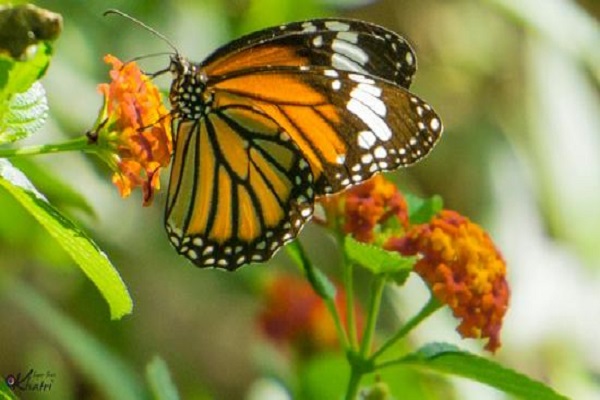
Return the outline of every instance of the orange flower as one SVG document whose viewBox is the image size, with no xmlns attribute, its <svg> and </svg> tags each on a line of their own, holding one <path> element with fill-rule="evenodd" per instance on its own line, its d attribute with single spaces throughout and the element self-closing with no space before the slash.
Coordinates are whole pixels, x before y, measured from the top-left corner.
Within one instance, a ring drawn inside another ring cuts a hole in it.
<svg viewBox="0 0 600 400">
<path fill-rule="evenodd" d="M 103 59 L 113 67 L 110 73 L 112 81 L 98 85 L 99 92 L 104 95 L 104 104 L 94 129 L 88 135 L 90 141 L 99 145 L 98 154 L 107 161 L 115 171 L 112 180 L 123 198 L 129 196 L 133 188 L 141 186 L 143 191 L 143 205 L 147 206 L 152 203 L 154 192 L 160 188 L 159 170 L 169 165 L 172 151 L 171 120 L 169 113 L 163 104 L 160 92 L 147 76 L 142 73 L 135 63 L 131 62 L 124 64 L 113 56 L 108 55 Z"/>
<path fill-rule="evenodd" d="M 391 238 L 384 247 L 390 250 L 395 250 L 405 255 L 421 254 L 422 258 L 416 263 L 415 270 L 429 286 L 437 299 L 452 308 L 454 316 L 462 320 L 457 330 L 463 337 L 480 338 L 488 338 L 486 349 L 493 352 L 500 346 L 499 336 L 503 318 L 508 306 L 509 290 L 506 278 L 506 266 L 501 254 L 496 248 L 488 235 L 477 225 L 454 211 L 444 210 L 428 223 L 412 227 L 403 238 Z"/>
<path fill-rule="evenodd" d="M 408 228 L 408 210 L 406 201 L 393 183 L 387 180 L 382 175 L 378 175 L 357 186 L 353 187 L 341 194 L 322 199 L 321 202 L 329 222 L 343 215 L 345 233 L 350 234 L 359 241 L 369 243 L 374 241 L 376 228 L 382 226 L 391 218 L 395 216 L 403 228 Z"/>
<path fill-rule="evenodd" d="M 310 355 L 320 351 L 337 349 L 339 345 L 336 328 L 323 300 L 315 293 L 309 283 L 302 278 L 290 275 L 278 275 L 267 284 L 263 297 L 264 307 L 258 318 L 260 328 L 267 338 L 278 344 L 285 344 L 298 351 L 299 355 Z M 345 293 L 338 286 L 335 304 L 343 323 L 346 324 Z M 357 309 L 357 325 L 362 332 L 362 313 Z"/>
</svg>

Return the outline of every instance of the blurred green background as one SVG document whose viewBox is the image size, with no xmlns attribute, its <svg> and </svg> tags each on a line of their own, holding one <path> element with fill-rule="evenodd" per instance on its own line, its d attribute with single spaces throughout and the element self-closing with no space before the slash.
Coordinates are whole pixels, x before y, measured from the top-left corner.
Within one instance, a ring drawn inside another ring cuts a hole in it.
<svg viewBox="0 0 600 400">
<path fill-rule="evenodd" d="M 106 8 L 120 8 L 167 35 L 191 59 L 200 61 L 215 48 L 246 32 L 287 21 L 326 16 L 354 17 L 378 23 L 407 37 L 417 52 L 419 68 L 411 90 L 432 104 L 444 120 L 445 135 L 430 157 L 416 166 L 390 175 L 402 187 L 424 196 L 441 194 L 447 208 L 455 209 L 487 228 L 506 258 L 512 292 L 511 306 L 504 323 L 499 362 L 544 381 L 573 399 L 600 399 L 600 39 L 600 2 L 556 0 L 236 0 L 104 1 L 55 0 L 34 3 L 64 16 L 64 32 L 55 45 L 55 55 L 44 81 L 52 116 L 43 129 L 26 143 L 50 143 L 81 135 L 91 127 L 102 101 L 95 86 L 108 78 L 102 56 L 108 52 L 122 59 L 169 50 L 161 40 L 119 17 L 101 17 Z M 261 280 L 266 274 L 293 268 L 283 251 L 265 266 L 244 268 L 233 274 L 196 268 L 175 254 L 168 243 L 162 224 L 164 193 L 160 193 L 153 207 L 143 209 L 139 192 L 123 201 L 110 182 L 110 171 L 82 153 L 36 157 L 35 165 L 79 191 L 94 210 L 91 214 L 77 201 L 52 194 L 47 178 L 33 180 L 52 202 L 86 229 L 117 266 L 134 300 L 134 313 L 120 321 L 110 321 L 105 301 L 47 233 L 5 193 L 0 191 L 0 268 L 27 282 L 140 376 L 155 354 L 167 362 L 182 398 L 239 399 L 258 392 L 256 383 L 262 375 L 260 340 L 255 321 Z M 102 390 L 31 313 L 0 294 L 0 376 L 33 368 L 57 373 L 51 393 L 23 393 L 23 398 L 55 399 L 106 398 L 106 387 L 119 391 L 118 382 L 106 381 Z M 443 311 L 417 329 L 411 339 L 416 343 L 442 339 L 478 351 L 480 344 L 462 341 L 454 331 L 456 323 Z M 394 325 L 422 305 L 423 288 L 411 281 L 405 291 L 389 291 L 385 305 L 388 324 Z M 337 255 L 324 231 L 311 225 L 300 235 L 313 257 L 334 272 Z M 473 383 L 453 378 L 453 393 L 431 398 L 502 399 L 503 394 Z M 143 60 L 142 67 L 149 72 L 165 68 L 167 56 Z M 167 90 L 169 77 L 156 79 Z"/>
</svg>

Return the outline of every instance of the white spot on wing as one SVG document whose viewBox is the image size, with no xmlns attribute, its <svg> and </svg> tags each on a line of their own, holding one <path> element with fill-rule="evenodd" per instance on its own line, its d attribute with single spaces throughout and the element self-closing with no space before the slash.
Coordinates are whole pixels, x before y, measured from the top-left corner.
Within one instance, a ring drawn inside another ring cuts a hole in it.
<svg viewBox="0 0 600 400">
<path fill-rule="evenodd" d="M 353 81 L 359 83 L 364 83 L 374 85 L 375 83 L 375 81 L 374 80 L 369 78 L 364 75 L 356 74 L 348 74 L 348 78 Z"/>
<path fill-rule="evenodd" d="M 351 71 L 355 72 L 366 73 L 366 72 L 361 65 L 349 59 L 338 53 L 334 53 L 331 58 L 331 62 L 333 67 L 340 70 Z"/>
<path fill-rule="evenodd" d="M 355 98 L 353 98 L 347 103 L 346 108 L 364 122 L 369 128 L 380 140 L 385 141 L 389 140 L 392 136 L 392 132 L 386 122 L 370 108 L 360 101 Z"/>
<path fill-rule="evenodd" d="M 346 32 L 340 32 L 335 36 L 338 38 L 345 41 L 356 44 L 358 41 L 358 33 L 356 32 L 348 32 L 344 31 Z"/>
<path fill-rule="evenodd" d="M 318 48 L 319 46 L 320 48 L 323 44 L 323 39 L 322 35 L 318 35 L 320 36 L 315 37 L 312 42 L 313 42 L 313 45 Z"/>
<path fill-rule="evenodd" d="M 378 97 L 381 93 L 381 89 L 375 86 L 361 83 L 354 88 L 350 94 L 354 98 L 361 102 L 381 117 L 385 117 L 386 113 L 386 107 L 384 103 Z M 390 138 L 380 138 L 383 140 L 387 140 Z"/>
<path fill-rule="evenodd" d="M 303 32 L 316 32 L 317 28 L 312 22 L 308 21 L 302 24 L 303 30 Z"/>
<path fill-rule="evenodd" d="M 325 21 L 325 26 L 329 29 L 333 31 L 348 31 L 350 27 L 350 25 L 349 24 L 338 21 Z"/>
<path fill-rule="evenodd" d="M 358 133 L 358 143 L 359 147 L 360 147 L 367 150 L 371 148 L 375 143 L 376 142 L 376 138 L 372 131 L 362 131 Z M 364 159 L 364 155 L 362 161 L 365 162 Z"/>
<path fill-rule="evenodd" d="M 353 44 L 346 42 L 342 40 L 335 39 L 332 43 L 332 48 L 335 52 L 340 54 L 356 62 L 361 65 L 365 65 L 369 59 L 368 55 L 359 47 Z"/>
<path fill-rule="evenodd" d="M 374 154 L 375 158 L 380 159 L 382 159 L 386 157 L 387 156 L 387 152 L 383 146 L 379 146 L 374 149 Z"/>
<path fill-rule="evenodd" d="M 368 154 L 364 154 L 361 158 L 361 162 L 364 164 L 370 164 L 373 160 L 373 156 L 371 154 L 367 153 Z"/>
</svg>

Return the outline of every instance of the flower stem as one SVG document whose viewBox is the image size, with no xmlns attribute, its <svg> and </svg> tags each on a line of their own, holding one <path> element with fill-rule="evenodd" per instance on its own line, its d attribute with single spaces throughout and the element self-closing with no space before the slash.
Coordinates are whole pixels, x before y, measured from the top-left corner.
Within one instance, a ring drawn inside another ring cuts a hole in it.
<svg viewBox="0 0 600 400">
<path fill-rule="evenodd" d="M 60 143 L 25 147 L 21 148 L 14 148 L 6 149 L 0 148 L 0 158 L 5 158 L 29 155 L 37 155 L 54 153 L 72 151 L 96 152 L 97 146 L 90 146 L 88 142 L 88 137 L 82 136 L 71 140 Z"/>
<path fill-rule="evenodd" d="M 358 341 L 356 331 L 356 319 L 354 313 L 354 265 L 347 259 L 345 251 L 342 256 L 344 264 L 342 269 L 344 274 L 344 288 L 346 292 L 346 328 L 348 331 L 348 339 L 353 350 L 354 349 L 358 349 Z M 343 246 L 343 241 L 341 245 Z"/>
<path fill-rule="evenodd" d="M 382 297 L 385 283 L 385 278 L 382 276 L 376 276 L 375 280 L 373 281 L 369 304 L 369 308 L 367 324 L 365 328 L 361 342 L 359 353 L 350 353 L 349 356 L 351 371 L 350 379 L 348 383 L 346 394 L 346 400 L 352 400 L 356 399 L 362 377 L 366 373 L 372 371 L 372 366 L 371 361 L 368 357 L 371 348 Z"/>
<path fill-rule="evenodd" d="M 441 305 L 434 296 L 431 296 L 427 304 L 411 319 L 393 336 L 386 341 L 370 358 L 373 361 L 384 353 L 388 349 L 398 341 L 404 337 L 421 322 L 441 307 Z"/>
<path fill-rule="evenodd" d="M 329 287 L 330 283 L 326 281 L 324 276 L 320 277 L 323 274 L 312 264 L 299 240 L 296 240 L 288 245 L 288 248 L 294 249 L 298 257 L 296 261 L 300 264 L 307 279 L 319 297 L 321 297 L 325 303 L 326 307 L 334 321 L 335 326 L 338 337 L 344 349 L 349 350 L 349 344 L 347 335 L 343 325 L 335 303 L 335 289 Z"/>
<path fill-rule="evenodd" d="M 342 323 L 341 319 L 334 302 L 332 299 L 324 299 L 327 308 L 334 321 L 338 337 L 344 348 L 347 349 L 349 348 L 349 344 L 347 336 Z"/>
<path fill-rule="evenodd" d="M 362 373 L 360 373 L 357 369 L 352 366 L 351 375 L 348 384 L 346 392 L 345 400 L 355 400 L 357 396 L 359 387 L 360 387 L 360 382 L 362 377 Z"/>
<path fill-rule="evenodd" d="M 372 347 L 372 343 L 381 302 L 385 283 L 385 278 L 382 276 L 376 276 L 373 282 L 369 304 L 368 318 L 361 343 L 360 356 L 366 360 L 369 355 L 370 350 Z"/>
</svg>

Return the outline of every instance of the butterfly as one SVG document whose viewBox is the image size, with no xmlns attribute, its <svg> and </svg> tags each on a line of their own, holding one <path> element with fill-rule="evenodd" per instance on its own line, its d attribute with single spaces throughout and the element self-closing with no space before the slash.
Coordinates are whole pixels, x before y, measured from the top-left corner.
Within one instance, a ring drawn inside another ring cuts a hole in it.
<svg viewBox="0 0 600 400">
<path fill-rule="evenodd" d="M 173 79 L 169 95 L 173 116 L 174 151 L 165 211 L 165 225 L 170 241 L 177 251 L 199 267 L 212 267 L 234 270 L 245 264 L 266 261 L 285 244 L 295 238 L 313 213 L 315 199 L 341 191 L 378 173 L 413 164 L 429 153 L 442 133 L 442 121 L 430 105 L 408 91 L 416 70 L 416 56 L 410 45 L 398 34 L 372 23 L 346 19 L 313 19 L 264 29 L 239 38 L 216 50 L 199 64 L 177 54 L 171 56 L 170 69 Z"/>
</svg>

